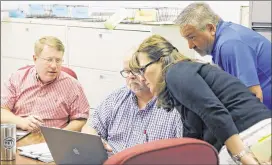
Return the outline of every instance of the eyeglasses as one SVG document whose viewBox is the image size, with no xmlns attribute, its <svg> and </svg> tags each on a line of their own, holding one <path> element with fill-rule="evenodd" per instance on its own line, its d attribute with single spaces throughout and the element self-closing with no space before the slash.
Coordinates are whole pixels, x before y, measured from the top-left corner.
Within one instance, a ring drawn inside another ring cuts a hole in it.
<svg viewBox="0 0 272 165">
<path fill-rule="evenodd" d="M 50 58 L 46 59 L 47 58 L 37 57 L 40 58 L 46 61 L 46 64 L 50 65 L 50 63 L 51 65 L 54 60 L 54 58 Z M 61 59 L 57 58 L 56 60 L 55 58 L 55 61 L 57 65 L 61 65 L 63 63 L 63 59 Z"/>
<path fill-rule="evenodd" d="M 121 72 L 120 70 L 120 75 L 121 73 L 122 77 L 127 78 L 128 77 L 130 73 L 135 76 L 135 74 L 130 70 L 122 70 Z"/>
<path fill-rule="evenodd" d="M 155 60 L 150 62 L 144 66 L 138 69 L 138 72 L 134 72 L 138 75 L 139 75 L 143 76 L 147 67 L 159 61 L 161 57 L 164 57 L 162 56 L 160 57 L 159 58 Z"/>
</svg>

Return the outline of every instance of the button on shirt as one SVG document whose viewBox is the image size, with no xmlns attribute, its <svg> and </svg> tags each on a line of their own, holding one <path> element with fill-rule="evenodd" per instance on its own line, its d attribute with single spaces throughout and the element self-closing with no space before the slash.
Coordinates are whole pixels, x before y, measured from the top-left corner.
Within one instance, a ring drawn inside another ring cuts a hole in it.
<svg viewBox="0 0 272 165">
<path fill-rule="evenodd" d="M 81 118 L 87 119 L 89 115 L 89 110 L 90 108 L 86 97 L 81 86 L 78 81 L 66 73 L 62 72 L 60 74 L 54 82 L 44 85 L 43 85 L 37 77 L 37 73 L 35 67 L 31 67 L 31 68 L 20 70 L 13 74 L 11 76 L 4 84 L 1 88 L 1 107 L 8 107 L 16 116 L 26 117 L 30 115 L 36 115 L 44 120 L 44 125 L 50 127 L 55 127 L 62 128 L 66 126 L 70 120 Z"/>
<path fill-rule="evenodd" d="M 236 24 L 229 22 L 224 22 L 222 19 L 217 26 L 215 41 L 212 53 L 214 63 L 218 64 L 222 69 L 234 76 L 238 78 L 248 87 L 256 85 L 260 85 L 262 89 L 263 94 L 264 104 L 270 109 L 272 108 L 271 99 L 271 42 L 263 36 L 256 32 L 252 30 L 241 25 Z"/>
<path fill-rule="evenodd" d="M 136 145 L 141 144 L 147 141 L 151 141 L 159 139 L 165 139 L 178 137 L 182 137 L 182 124 L 180 114 L 175 110 L 168 112 L 165 110 L 156 108 L 156 98 L 152 99 L 146 106 L 144 109 L 140 110 L 137 104 L 137 99 L 134 93 L 125 86 L 109 95 L 100 105 L 97 109 L 93 111 L 92 121 L 87 121 L 90 123 L 91 127 L 95 129 L 102 137 L 108 141 L 108 143 L 112 148 L 114 153 L 120 152 L 125 149 Z"/>
</svg>

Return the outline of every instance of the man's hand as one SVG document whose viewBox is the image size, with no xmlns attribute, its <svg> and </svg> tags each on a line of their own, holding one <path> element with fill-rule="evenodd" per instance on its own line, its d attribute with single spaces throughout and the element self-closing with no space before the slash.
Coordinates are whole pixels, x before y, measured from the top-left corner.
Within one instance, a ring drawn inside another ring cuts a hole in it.
<svg viewBox="0 0 272 165">
<path fill-rule="evenodd" d="M 43 123 L 43 120 L 37 116 L 30 115 L 30 116 L 23 118 L 21 120 L 18 125 L 18 127 L 22 129 L 22 130 L 26 130 L 32 132 L 38 132 L 40 131 L 40 127 Z"/>
<path fill-rule="evenodd" d="M 262 90 L 260 86 L 261 85 L 257 85 L 249 87 L 249 90 L 258 98 L 259 98 L 260 101 L 263 102 L 263 95 Z"/>
<path fill-rule="evenodd" d="M 96 135 L 101 137 L 102 136 L 98 135 L 97 131 L 93 128 L 88 125 L 88 121 L 83 127 L 81 131 L 83 133 L 87 134 Z M 101 139 L 105 149 L 109 152 L 112 152 L 112 148 L 111 147 L 107 142 L 107 141 L 102 138 Z"/>
<path fill-rule="evenodd" d="M 105 140 L 101 138 L 103 144 L 105 149 L 109 152 L 112 152 L 112 148 L 111 147 L 107 142 L 106 140 L 105 142 Z"/>
<path fill-rule="evenodd" d="M 107 141 L 102 138 L 101 139 L 105 149 L 106 150 L 109 152 L 112 152 L 112 148 L 111 147 L 107 142 Z M 93 135 L 95 135 L 100 136 L 96 133 L 84 132 L 83 132 L 82 133 Z"/>
</svg>

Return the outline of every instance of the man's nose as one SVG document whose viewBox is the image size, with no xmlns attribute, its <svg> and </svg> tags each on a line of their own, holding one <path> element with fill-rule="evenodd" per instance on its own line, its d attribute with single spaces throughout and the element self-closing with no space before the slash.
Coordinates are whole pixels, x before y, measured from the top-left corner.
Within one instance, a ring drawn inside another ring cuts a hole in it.
<svg viewBox="0 0 272 165">
<path fill-rule="evenodd" d="M 57 60 L 53 60 L 50 65 L 52 68 L 56 68 L 58 65 L 56 61 Z"/>
<path fill-rule="evenodd" d="M 194 49 L 196 46 L 192 41 L 188 40 L 188 45 L 190 49 Z"/>
</svg>

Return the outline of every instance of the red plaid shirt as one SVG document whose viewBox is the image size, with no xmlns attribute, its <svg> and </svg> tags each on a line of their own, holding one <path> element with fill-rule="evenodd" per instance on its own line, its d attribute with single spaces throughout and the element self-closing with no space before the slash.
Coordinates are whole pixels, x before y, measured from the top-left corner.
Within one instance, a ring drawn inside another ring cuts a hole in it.
<svg viewBox="0 0 272 165">
<path fill-rule="evenodd" d="M 77 80 L 73 78 L 65 72 L 61 72 L 59 76 L 56 80 L 49 84 L 43 85 L 37 77 L 37 73 L 35 67 L 31 67 L 31 68 L 20 70 L 15 73 L 11 75 L 7 82 L 6 81 L 2 87 L 1 85 L 1 107 L 8 107 L 16 116 L 26 117 L 30 115 L 36 115 L 40 117 L 44 120 L 44 125 L 50 127 L 55 127 L 62 128 L 66 126 L 70 120 L 81 118 L 87 119 L 88 117 L 90 107 L 87 99 L 85 95 L 82 87 Z"/>
</svg>

